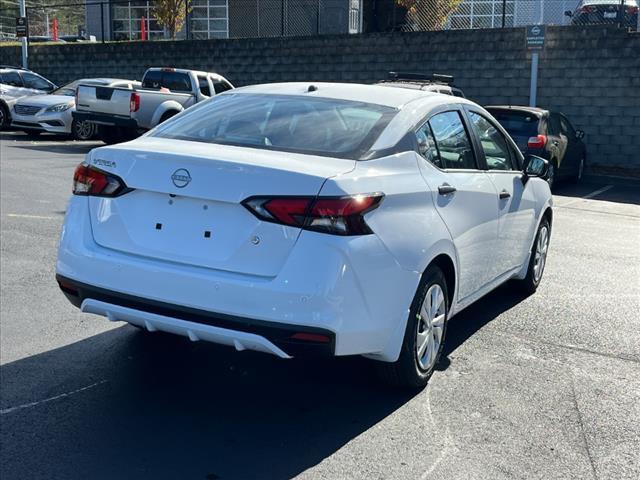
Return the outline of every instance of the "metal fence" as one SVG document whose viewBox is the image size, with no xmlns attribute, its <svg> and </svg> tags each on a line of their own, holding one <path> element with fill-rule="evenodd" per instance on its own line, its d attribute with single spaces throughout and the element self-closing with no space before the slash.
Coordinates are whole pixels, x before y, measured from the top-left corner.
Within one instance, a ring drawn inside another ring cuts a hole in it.
<svg viewBox="0 0 640 480">
<path fill-rule="evenodd" d="M 614 24 L 621 28 L 638 30 L 638 0 L 181 0 L 170 2 L 158 0 L 83 0 L 54 4 L 47 0 L 32 0 L 27 9 L 31 41 L 67 40 L 128 41 L 144 40 L 268 37 L 315 35 L 350 33 L 490 28 L 505 28 L 537 24 L 560 25 Z M 0 0 L 0 38 L 11 38 L 15 36 L 15 19 L 18 11 L 17 0 Z M 159 15 L 159 9 L 166 3 L 176 4 L 176 10 Z"/>
</svg>

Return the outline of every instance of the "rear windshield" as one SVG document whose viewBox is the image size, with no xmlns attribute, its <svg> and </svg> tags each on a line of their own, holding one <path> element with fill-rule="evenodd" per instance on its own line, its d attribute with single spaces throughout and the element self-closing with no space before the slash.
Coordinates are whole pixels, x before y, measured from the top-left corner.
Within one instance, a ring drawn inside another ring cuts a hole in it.
<svg viewBox="0 0 640 480">
<path fill-rule="evenodd" d="M 179 72 L 155 70 L 151 70 L 145 74 L 142 83 L 142 88 L 155 89 L 165 88 L 174 92 L 191 92 L 191 82 L 188 74 Z"/>
<path fill-rule="evenodd" d="M 536 115 L 525 112 L 515 111 L 493 110 L 488 110 L 510 135 L 515 136 L 525 136 L 529 137 L 538 135 L 538 127 L 539 119 Z"/>
<path fill-rule="evenodd" d="M 378 136 L 397 112 L 394 108 L 359 102 L 287 95 L 235 94 L 225 94 L 204 103 L 172 121 L 158 127 L 152 136 L 166 138 L 293 152 L 357 159 L 371 147 Z"/>
</svg>

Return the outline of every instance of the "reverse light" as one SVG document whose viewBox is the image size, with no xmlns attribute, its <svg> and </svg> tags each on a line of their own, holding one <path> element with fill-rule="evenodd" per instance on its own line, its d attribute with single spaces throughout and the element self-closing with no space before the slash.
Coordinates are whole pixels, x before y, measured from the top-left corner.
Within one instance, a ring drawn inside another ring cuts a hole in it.
<svg viewBox="0 0 640 480">
<path fill-rule="evenodd" d="M 57 104 L 49 107 L 44 111 L 49 112 L 60 112 L 65 111 L 74 106 L 74 103 L 68 102 L 70 103 L 67 103 Z"/>
<path fill-rule="evenodd" d="M 139 110 L 140 106 L 140 97 L 139 93 L 135 92 L 132 92 L 130 96 L 130 112 L 136 112 Z"/>
<path fill-rule="evenodd" d="M 372 233 L 364 218 L 365 214 L 378 207 L 384 196 L 380 193 L 372 194 L 338 197 L 252 197 L 247 199 L 242 203 L 249 211 L 262 220 L 319 232 L 337 235 L 364 235 Z"/>
<path fill-rule="evenodd" d="M 131 191 L 120 178 L 116 176 L 93 167 L 83 162 L 76 167 L 73 179 L 73 195 L 109 197 L 115 197 Z"/>
<path fill-rule="evenodd" d="M 528 140 L 528 148 L 532 148 L 537 149 L 544 148 L 547 142 L 547 137 L 544 135 L 538 135 L 534 137 L 530 137 Z"/>
</svg>

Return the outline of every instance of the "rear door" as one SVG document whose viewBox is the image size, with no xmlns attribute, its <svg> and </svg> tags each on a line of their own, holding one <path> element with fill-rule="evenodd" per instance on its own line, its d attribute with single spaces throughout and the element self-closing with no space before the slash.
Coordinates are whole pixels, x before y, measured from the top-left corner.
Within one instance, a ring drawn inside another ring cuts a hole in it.
<svg viewBox="0 0 640 480">
<path fill-rule="evenodd" d="M 498 212 L 497 193 L 490 179 L 481 168 L 475 155 L 471 139 L 459 110 L 441 111 L 432 116 L 416 132 L 420 154 L 426 162 L 421 165 L 421 170 L 428 184 L 433 188 L 433 200 L 437 210 L 447 226 L 457 251 L 459 271 L 459 299 L 461 300 L 475 293 L 495 278 L 494 255 L 497 238 L 497 222 Z"/>
<path fill-rule="evenodd" d="M 487 173 L 497 192 L 495 199 L 499 214 L 498 227 L 498 241 L 494 249 L 495 253 L 494 276 L 499 276 L 521 265 L 525 261 L 535 225 L 535 197 L 530 182 L 524 182 L 520 156 L 508 138 L 496 124 L 479 110 L 470 107 L 467 112 L 475 139 L 479 145 L 480 154 L 487 168 Z"/>
</svg>

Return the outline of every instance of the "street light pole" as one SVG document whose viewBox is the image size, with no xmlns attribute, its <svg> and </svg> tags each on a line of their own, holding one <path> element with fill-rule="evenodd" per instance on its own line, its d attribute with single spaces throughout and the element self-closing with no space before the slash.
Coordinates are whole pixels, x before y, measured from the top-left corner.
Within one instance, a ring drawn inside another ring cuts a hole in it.
<svg viewBox="0 0 640 480">
<path fill-rule="evenodd" d="M 28 41 L 27 37 L 21 37 L 22 53 L 22 65 L 24 69 L 28 68 Z M 20 12 L 20 17 L 26 17 L 26 7 L 25 0 L 20 0 L 19 4 Z"/>
</svg>

